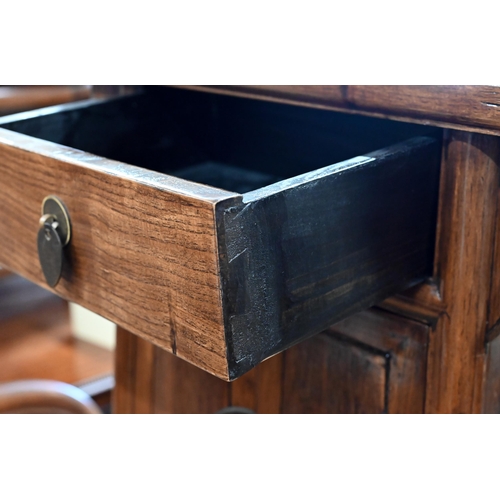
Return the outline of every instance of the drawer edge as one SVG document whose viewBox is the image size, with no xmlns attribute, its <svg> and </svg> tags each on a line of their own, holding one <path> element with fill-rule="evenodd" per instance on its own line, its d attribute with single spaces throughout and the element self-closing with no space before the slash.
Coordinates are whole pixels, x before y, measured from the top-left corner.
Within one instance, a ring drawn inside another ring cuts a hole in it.
<svg viewBox="0 0 500 500">
<path fill-rule="evenodd" d="M 209 186 L 200 184 L 125 163 L 109 159 L 69 147 L 2 128 L 0 123 L 0 144 L 13 147 L 21 151 L 68 163 L 114 176 L 124 178 L 164 191 L 214 204 L 220 201 L 238 196 L 238 194 Z"/>
</svg>

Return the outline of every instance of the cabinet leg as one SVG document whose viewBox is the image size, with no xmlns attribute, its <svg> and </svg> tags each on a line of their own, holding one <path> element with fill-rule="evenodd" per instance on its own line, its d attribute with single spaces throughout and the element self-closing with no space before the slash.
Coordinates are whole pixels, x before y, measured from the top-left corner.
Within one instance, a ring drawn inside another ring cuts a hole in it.
<svg viewBox="0 0 500 500">
<path fill-rule="evenodd" d="M 435 275 L 439 278 L 442 298 L 448 309 L 440 318 L 430 336 L 427 377 L 426 413 L 469 413 L 482 411 L 485 353 L 485 337 L 488 326 L 488 312 L 493 264 L 493 244 L 495 233 L 499 177 L 500 139 L 496 137 L 457 131 L 448 131 L 445 137 L 441 176 L 441 186 Z"/>
<path fill-rule="evenodd" d="M 115 366 L 116 384 L 113 399 L 113 413 L 214 413 L 230 405 L 229 394 L 229 384 L 209 374 L 121 328 L 118 327 Z"/>
</svg>

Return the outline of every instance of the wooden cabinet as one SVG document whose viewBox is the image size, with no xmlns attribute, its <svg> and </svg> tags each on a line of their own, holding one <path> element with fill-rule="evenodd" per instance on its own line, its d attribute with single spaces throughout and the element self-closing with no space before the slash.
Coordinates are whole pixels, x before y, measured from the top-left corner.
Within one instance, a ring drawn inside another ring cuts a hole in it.
<svg viewBox="0 0 500 500">
<path fill-rule="evenodd" d="M 460 413 L 500 411 L 498 324 L 500 316 L 500 224 L 499 219 L 500 111 L 498 87 L 268 86 L 145 89 L 145 95 L 74 105 L 59 111 L 2 119 L 0 137 L 1 170 L 5 175 L 0 191 L 10 214 L 0 222 L 3 233 L 16 235 L 0 247 L 0 262 L 40 283 L 42 279 L 34 247 L 38 205 L 47 193 L 65 196 L 76 228 L 66 272 L 55 291 L 111 319 L 121 326 L 118 338 L 115 407 L 117 412 L 214 413 L 228 407 L 243 407 L 259 413 L 329 412 L 390 413 Z"/>
<path fill-rule="evenodd" d="M 244 408 L 256 413 L 420 413 L 424 411 L 427 350 L 429 326 L 379 310 L 369 310 L 352 316 L 324 332 L 289 349 L 265 361 L 248 373 L 231 383 L 220 381 L 148 343 L 122 331 L 119 338 L 120 351 L 117 358 L 118 382 L 115 402 L 122 411 L 169 413 L 214 413 L 229 407 Z M 138 374 L 139 365 L 147 371 Z"/>
<path fill-rule="evenodd" d="M 7 217 L 0 219 L 0 231 L 12 236 L 0 246 L 0 263 L 45 287 L 38 250 L 41 205 L 46 196 L 55 195 L 66 205 L 71 221 L 71 240 L 58 261 L 63 273 L 54 292 L 99 314 L 168 351 L 225 380 L 235 380 L 268 357 L 350 315 L 420 282 L 431 274 L 437 206 L 441 133 L 436 129 L 274 103 L 259 102 L 180 89 L 155 88 L 138 95 L 75 104 L 0 119 L 1 197 Z"/>
</svg>

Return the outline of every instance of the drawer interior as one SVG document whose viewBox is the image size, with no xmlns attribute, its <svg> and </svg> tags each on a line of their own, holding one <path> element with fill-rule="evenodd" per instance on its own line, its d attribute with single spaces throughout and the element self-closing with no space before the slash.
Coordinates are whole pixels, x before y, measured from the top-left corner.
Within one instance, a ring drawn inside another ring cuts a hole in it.
<svg viewBox="0 0 500 500">
<path fill-rule="evenodd" d="M 51 112 L 21 115 L 1 120 L 0 126 L 15 131 L 108 158 L 241 194 L 311 171 L 400 142 L 416 135 L 439 136 L 439 130 L 428 127 L 277 103 L 231 97 L 168 87 L 146 87 L 143 93 L 110 100 L 76 104 Z"/>
</svg>

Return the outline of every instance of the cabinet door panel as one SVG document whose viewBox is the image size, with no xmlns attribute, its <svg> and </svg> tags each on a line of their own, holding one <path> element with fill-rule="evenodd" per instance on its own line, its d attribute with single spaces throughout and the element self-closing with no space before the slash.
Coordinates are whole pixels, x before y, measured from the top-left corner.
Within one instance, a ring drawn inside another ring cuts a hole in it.
<svg viewBox="0 0 500 500">
<path fill-rule="evenodd" d="M 428 326 L 387 313 L 373 309 L 353 316 L 337 324 L 324 333 L 294 347 L 285 353 L 283 412 L 296 413 L 422 413 L 424 406 L 426 361 Z"/>
<path fill-rule="evenodd" d="M 387 376 L 387 361 L 382 353 L 374 352 L 332 337 L 328 334 L 321 334 L 316 337 L 289 350 L 285 355 L 286 363 L 283 412 L 288 413 L 384 413 L 386 408 L 385 391 Z"/>
<path fill-rule="evenodd" d="M 350 317 L 324 332 L 265 361 L 232 383 L 223 381 L 121 329 L 118 336 L 117 380 L 114 411 L 130 413 L 214 413 L 228 406 L 243 407 L 257 413 L 422 413 L 424 408 L 426 362 L 428 326 L 374 309 Z"/>
</svg>

